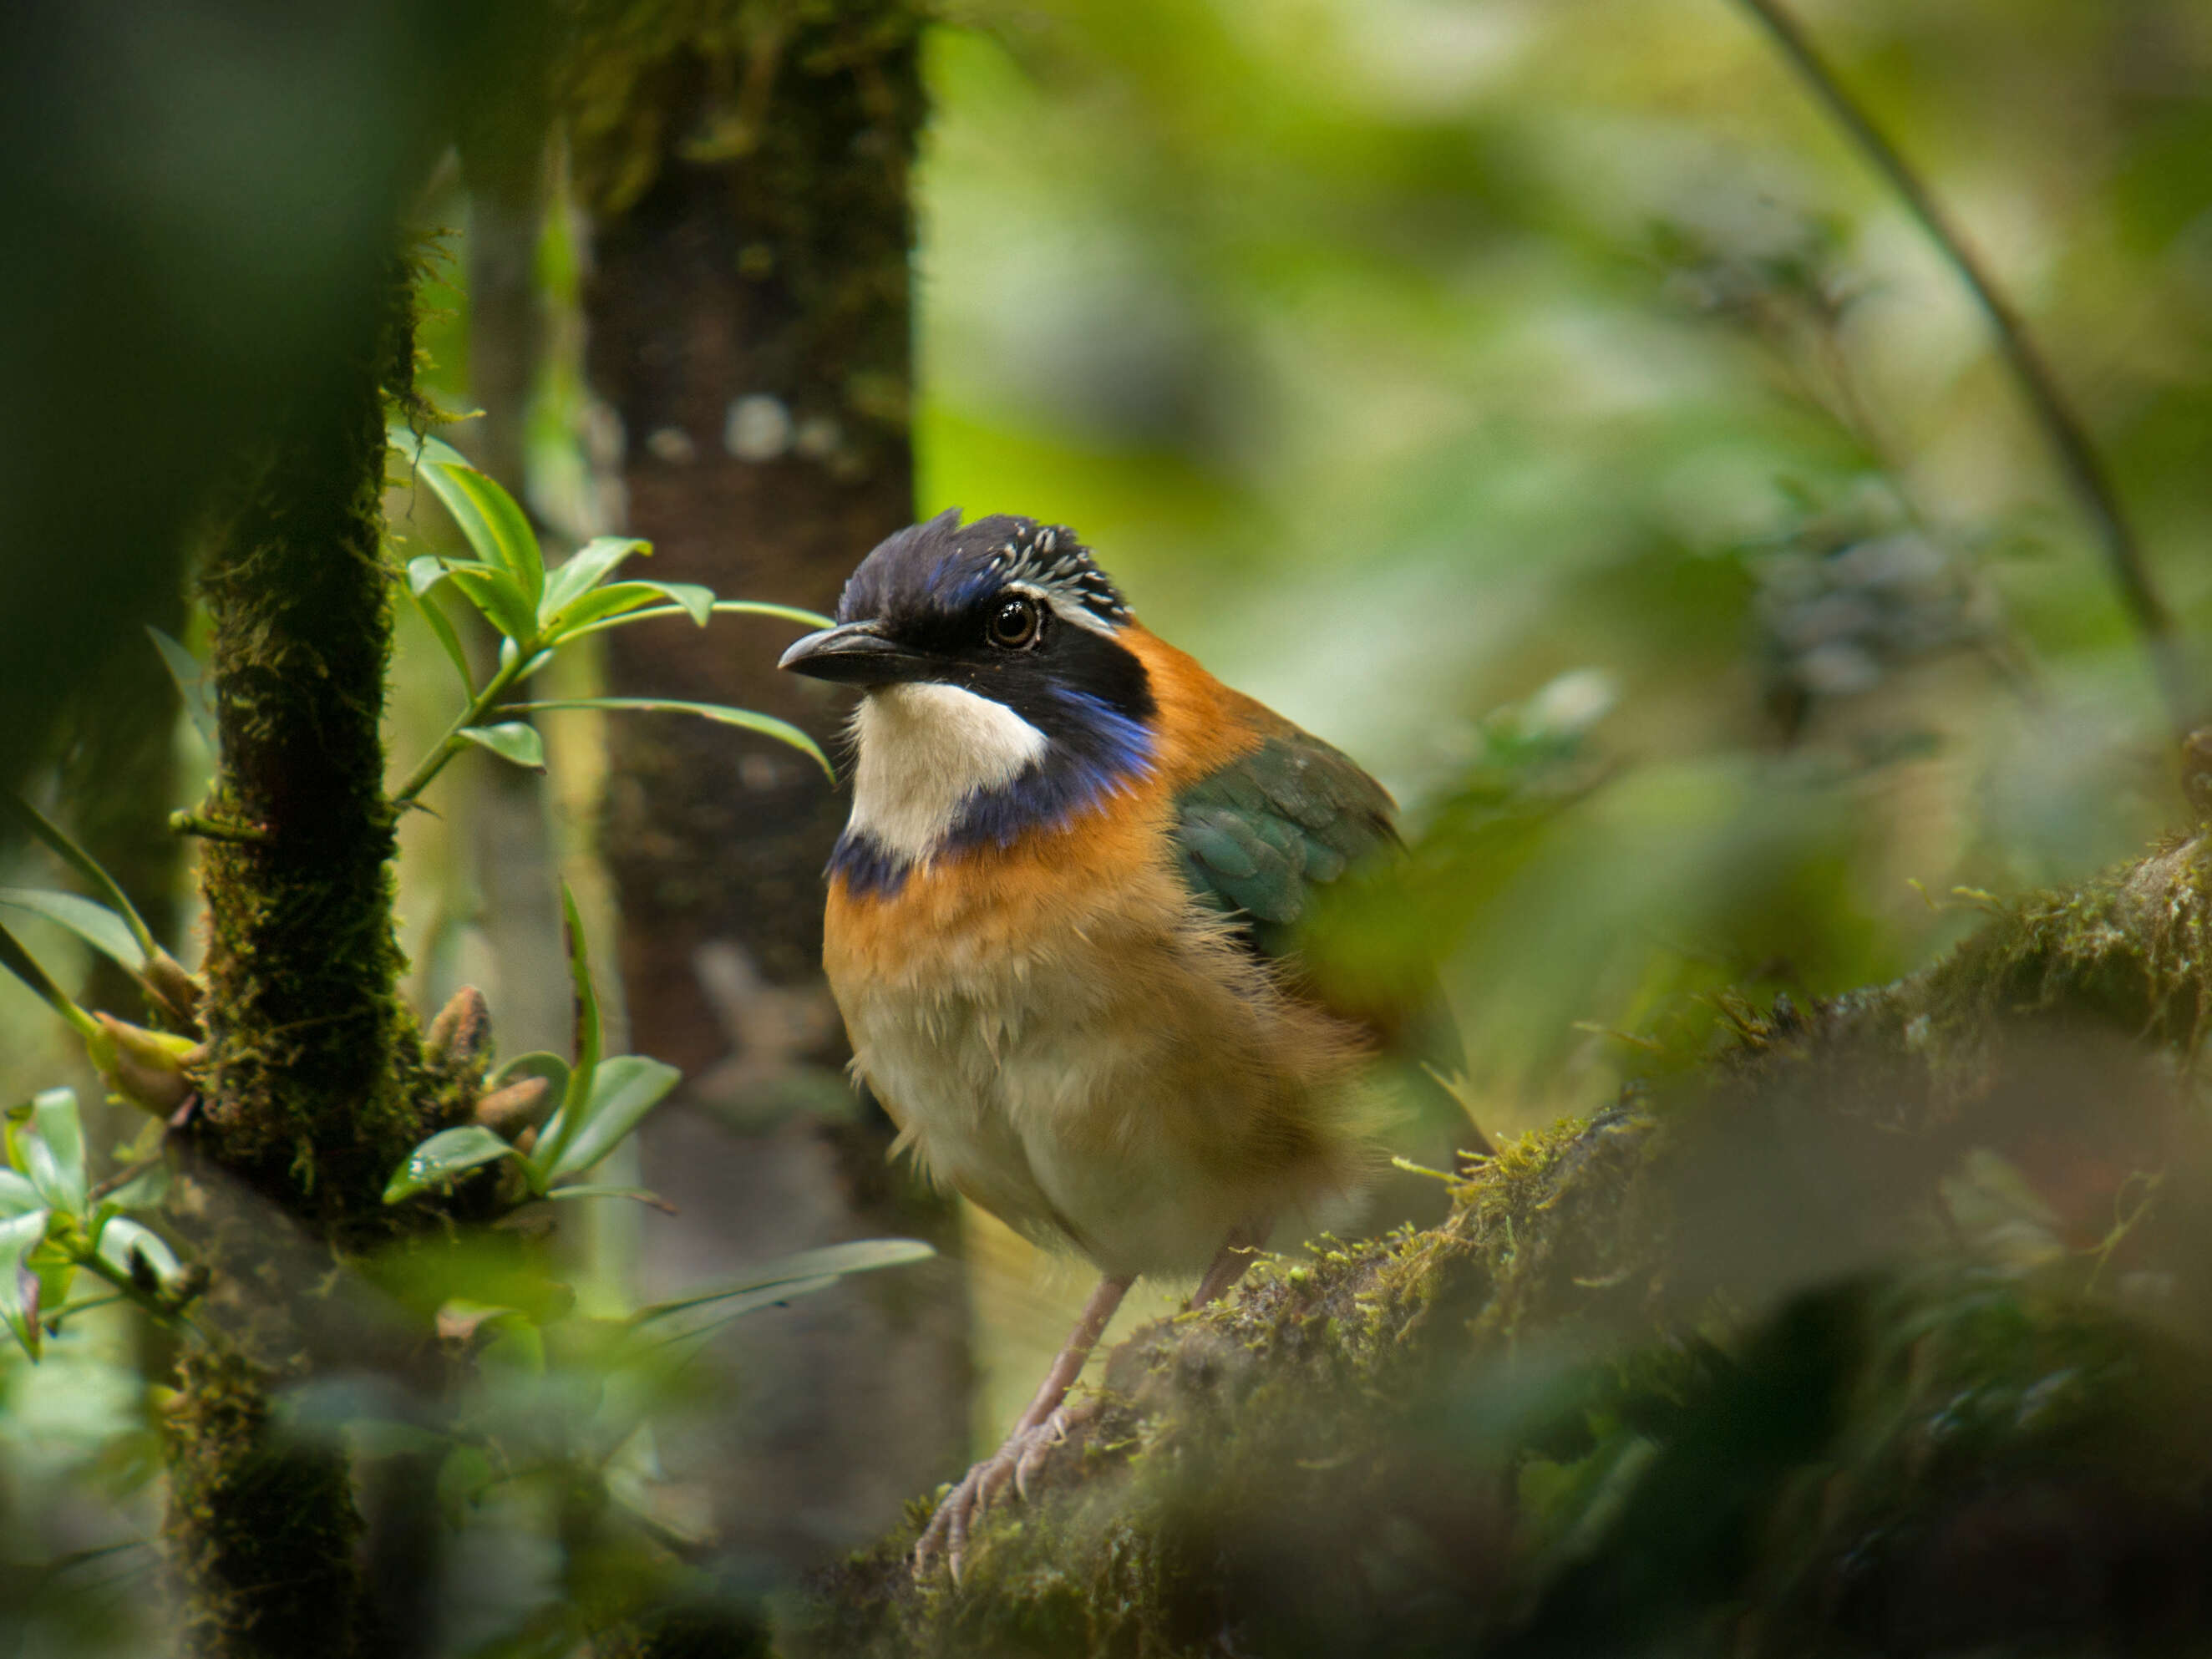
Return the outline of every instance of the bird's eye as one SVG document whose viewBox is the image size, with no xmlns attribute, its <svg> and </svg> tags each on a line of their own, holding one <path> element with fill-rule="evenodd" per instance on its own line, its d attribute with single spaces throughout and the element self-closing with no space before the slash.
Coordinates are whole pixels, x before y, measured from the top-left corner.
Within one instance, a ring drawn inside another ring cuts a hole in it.
<svg viewBox="0 0 2212 1659">
<path fill-rule="evenodd" d="M 1041 618 L 1036 601 L 1023 596 L 1008 596 L 995 606 L 987 627 L 991 643 L 1010 650 L 1028 647 L 1037 639 Z"/>
</svg>

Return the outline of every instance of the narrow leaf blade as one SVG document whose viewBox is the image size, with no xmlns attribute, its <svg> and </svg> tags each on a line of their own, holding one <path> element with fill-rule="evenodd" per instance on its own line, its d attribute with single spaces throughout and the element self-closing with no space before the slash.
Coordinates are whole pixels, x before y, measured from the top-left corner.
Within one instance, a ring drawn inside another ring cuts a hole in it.
<svg viewBox="0 0 2212 1659">
<path fill-rule="evenodd" d="M 180 642 L 162 629 L 149 625 L 147 630 L 179 693 L 187 718 L 211 756 L 219 753 L 219 730 L 207 687 L 208 669 Z"/>
<path fill-rule="evenodd" d="M 126 924 L 109 908 L 78 895 L 54 890 L 0 887 L 0 907 L 37 915 L 64 927 L 135 975 L 146 965 L 147 956 Z"/>
<path fill-rule="evenodd" d="M 843 1275 L 832 1274 L 787 1281 L 732 1294 L 716 1303 L 709 1313 L 694 1308 L 688 1316 L 655 1328 L 653 1334 L 663 1342 L 675 1342 L 703 1335 L 739 1317 L 766 1308 L 782 1305 L 798 1298 L 832 1288 L 842 1282 Z"/>
<path fill-rule="evenodd" d="M 565 1057 L 541 1050 L 522 1054 L 503 1063 L 485 1086 L 488 1092 L 532 1076 L 546 1078 L 552 1095 L 565 1097 L 571 1069 Z"/>
<path fill-rule="evenodd" d="M 0 1168 L 0 1217 L 11 1216 L 45 1207 L 36 1188 L 26 1177 L 13 1169 Z"/>
<path fill-rule="evenodd" d="M 34 1361 L 40 1354 L 39 1282 L 26 1266 L 27 1256 L 45 1237 L 49 1212 L 38 1208 L 0 1220 L 0 1318 Z"/>
<path fill-rule="evenodd" d="M 626 1054 L 607 1059 L 598 1066 L 585 1103 L 581 1121 L 550 1170 L 550 1178 L 583 1172 L 595 1164 L 637 1126 L 644 1115 L 674 1089 L 683 1076 L 678 1068 L 647 1056 Z"/>
<path fill-rule="evenodd" d="M 472 565 L 454 563 L 447 566 L 447 580 L 510 641 L 533 640 L 536 635 L 535 607 L 518 581 L 506 571 L 480 568 Z"/>
<path fill-rule="evenodd" d="M 89 1044 L 105 1043 L 106 1036 L 92 1017 L 78 1006 L 4 927 L 0 927 L 0 965 L 27 985 Z"/>
<path fill-rule="evenodd" d="M 31 1103 L 31 1122 L 37 1133 L 37 1144 L 43 1146 L 52 1160 L 52 1185 L 40 1182 L 36 1170 L 27 1171 L 54 1207 L 71 1215 L 82 1214 L 88 1185 L 86 1149 L 77 1099 L 73 1090 L 64 1087 L 41 1091 Z"/>
<path fill-rule="evenodd" d="M 562 888 L 563 914 L 569 940 L 569 963 L 576 1007 L 576 1052 L 561 1104 L 543 1130 L 531 1164 L 537 1188 L 542 1192 L 550 1182 L 550 1174 L 560 1166 L 568 1143 L 582 1123 L 601 1054 L 600 1016 L 589 968 L 587 943 L 573 893 L 565 882 Z"/>
<path fill-rule="evenodd" d="M 546 769 L 542 738 L 535 727 L 525 721 L 509 721 L 489 726 L 463 727 L 459 736 L 518 766 L 543 773 Z"/>
<path fill-rule="evenodd" d="M 659 1195 L 648 1190 L 606 1184 L 574 1183 L 550 1188 L 544 1196 L 549 1200 L 574 1200 L 592 1198 L 617 1198 L 632 1200 L 672 1214 L 677 1212 L 674 1206 Z"/>
<path fill-rule="evenodd" d="M 406 579 L 410 592 L 418 598 L 428 593 L 447 574 L 447 562 L 434 555 L 421 555 L 410 558 L 406 564 Z"/>
<path fill-rule="evenodd" d="M 546 572 L 538 539 L 520 507 L 501 484 L 471 465 L 446 464 L 439 470 L 453 493 L 467 498 L 491 539 L 489 548 L 471 538 L 480 555 L 497 563 L 518 581 L 534 616 L 545 586 Z M 452 494 L 440 492 L 451 507 Z"/>
<path fill-rule="evenodd" d="M 152 956 L 157 948 L 151 931 L 120 887 L 102 865 L 70 835 L 19 796 L 13 802 L 15 811 L 32 832 L 87 882 L 99 899 L 124 921 L 145 956 Z"/>
<path fill-rule="evenodd" d="M 834 618 L 801 608 L 764 602 L 716 599 L 708 608 L 712 615 L 753 615 L 794 623 L 811 629 L 826 629 L 836 625 Z M 672 605 L 627 612 L 582 626 L 570 626 L 563 631 L 570 638 L 641 621 L 687 614 L 685 606 Z"/>
<path fill-rule="evenodd" d="M 416 477 L 431 486 L 477 555 L 513 578 L 527 598 L 527 608 L 533 617 L 544 585 L 544 568 L 537 539 L 520 507 L 505 489 L 443 441 L 396 428 L 387 434 L 391 445 L 414 463 Z"/>
<path fill-rule="evenodd" d="M 520 1156 L 517 1149 L 489 1129 L 478 1125 L 468 1125 L 438 1132 L 417 1146 L 387 1184 L 382 1197 L 386 1204 L 393 1204 L 474 1168 L 507 1156 Z"/>
<path fill-rule="evenodd" d="M 787 721 L 757 713 L 722 705 L 643 697 L 608 696 L 544 701 L 513 705 L 515 709 L 534 711 L 572 709 L 594 709 L 605 711 L 672 712 L 687 714 L 767 735 L 808 755 L 834 781 L 835 774 L 825 755 L 806 733 Z"/>
<path fill-rule="evenodd" d="M 459 678 L 465 692 L 472 702 L 476 693 L 473 677 L 465 652 L 449 619 L 446 616 L 441 604 L 425 590 L 417 591 L 410 582 L 408 592 L 410 603 L 433 634 Z"/>
<path fill-rule="evenodd" d="M 790 1285 L 909 1263 L 932 1258 L 937 1252 L 927 1243 L 913 1239 L 888 1238 L 856 1241 L 799 1252 L 763 1264 L 734 1279 L 712 1288 L 645 1307 L 631 1317 L 633 1325 L 641 1325 L 712 1304 L 766 1291 L 785 1290 Z"/>
<path fill-rule="evenodd" d="M 601 584 L 629 556 L 651 552 L 651 544 L 635 538 L 603 537 L 592 539 L 550 574 L 540 603 L 541 615 L 548 622 Z"/>
</svg>

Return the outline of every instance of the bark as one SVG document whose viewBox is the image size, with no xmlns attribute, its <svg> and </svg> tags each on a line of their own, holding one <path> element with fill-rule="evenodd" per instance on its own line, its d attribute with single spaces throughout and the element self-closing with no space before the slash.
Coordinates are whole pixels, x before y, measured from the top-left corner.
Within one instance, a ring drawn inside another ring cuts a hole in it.
<svg viewBox="0 0 2212 1659">
<path fill-rule="evenodd" d="M 917 12 L 905 3 L 869 0 L 831 8 L 604 7 L 586 27 L 568 92 L 577 180 L 595 222 L 587 310 L 589 377 L 620 422 L 629 529 L 654 542 L 653 575 L 827 611 L 860 555 L 911 517 L 908 167 L 921 113 Z M 647 1179 L 683 1208 L 648 1268 L 672 1283 L 707 1265 L 857 1234 L 943 1232 L 947 1212 L 885 1176 L 882 1121 L 838 1127 L 788 1107 L 792 1097 L 842 1099 L 836 1020 L 820 979 L 821 871 L 844 809 L 803 757 L 700 723 L 641 718 L 613 727 L 604 844 L 623 913 L 622 963 L 635 1048 L 681 1066 L 692 1080 L 642 1137 Z M 957 1273 L 945 1264 L 884 1293 L 796 1312 L 775 1344 L 748 1346 L 742 1401 L 718 1521 L 730 1547 L 810 1563 L 883 1525 L 909 1491 L 960 1462 L 965 1438 L 964 1313 Z M 611 690 L 737 704 L 792 718 L 828 744 L 841 713 L 773 665 L 787 633 L 726 620 L 703 632 L 669 622 L 608 636 Z"/>
<path fill-rule="evenodd" d="M 368 1615 L 356 1553 L 362 1527 L 340 1454 L 285 1444 L 270 1430 L 270 1388 L 306 1370 L 319 1296 L 293 1253 L 330 1265 L 329 1246 L 364 1243 L 392 1224 L 380 1197 L 388 1175 L 442 1115 L 407 1011 L 399 1001 L 391 869 L 395 815 L 385 794 L 380 721 L 391 637 L 390 580 L 380 560 L 386 392 L 407 397 L 412 372 L 411 282 L 394 258 L 377 309 L 359 319 L 350 349 L 238 484 L 204 571 L 223 759 L 208 805 L 201 872 L 209 913 L 204 1007 L 210 1057 L 190 1131 L 193 1175 L 173 1207 L 216 1286 L 202 1313 L 211 1341 L 184 1366 L 173 1416 L 167 1544 L 181 1583 L 185 1647 L 212 1659 L 343 1655 L 368 1650 Z M 312 1237 L 285 1247 L 284 1216 L 304 1224 Z"/>
<path fill-rule="evenodd" d="M 1953 954 L 1911 978 L 1805 1011 L 1739 1007 L 1724 1054 L 1631 1092 L 1598 1117 L 1522 1139 L 1459 1181 L 1445 1224 L 1264 1268 L 1234 1304 L 1140 1331 L 1109 1359 L 1100 1419 L 1048 1465 L 1029 1504 L 993 1511 L 960 1585 L 914 1586 L 904 1565 L 912 1526 L 827 1579 L 798 1653 L 1212 1655 L 1725 1651 L 1736 1654 L 2007 1651 L 2063 1636 L 2090 1650 L 2202 1639 L 2212 1627 L 2212 1409 L 2200 1382 L 2212 1335 L 2212 1145 L 2191 1060 L 2212 1011 L 2212 842 L 2195 838 L 2087 885 L 2010 906 Z"/>
<path fill-rule="evenodd" d="M 205 969 L 211 1054 L 198 1133 L 214 1161 L 335 1236 L 381 1213 L 381 1187 L 426 1128 L 410 1017 L 394 993 L 401 961 L 392 924 L 396 812 L 385 795 L 381 712 L 392 634 L 390 579 L 380 560 L 386 386 L 411 386 L 411 289 L 395 264 L 380 313 L 362 319 L 351 354 L 333 368 L 333 383 L 255 465 L 205 568 L 202 586 L 213 626 L 213 678 L 223 759 L 206 814 L 218 827 L 201 860 L 210 927 Z"/>
</svg>

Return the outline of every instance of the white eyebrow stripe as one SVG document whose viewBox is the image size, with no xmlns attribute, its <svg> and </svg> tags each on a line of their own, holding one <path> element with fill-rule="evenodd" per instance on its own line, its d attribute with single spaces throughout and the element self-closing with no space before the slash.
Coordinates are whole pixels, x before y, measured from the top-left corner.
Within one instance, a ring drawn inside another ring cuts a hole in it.
<svg viewBox="0 0 2212 1659">
<path fill-rule="evenodd" d="M 1023 593 L 1046 606 L 1062 620 L 1105 637 L 1113 637 L 1116 631 L 1115 625 L 1080 602 L 1050 588 L 1024 581 L 1007 583 L 1002 592 Z"/>
</svg>

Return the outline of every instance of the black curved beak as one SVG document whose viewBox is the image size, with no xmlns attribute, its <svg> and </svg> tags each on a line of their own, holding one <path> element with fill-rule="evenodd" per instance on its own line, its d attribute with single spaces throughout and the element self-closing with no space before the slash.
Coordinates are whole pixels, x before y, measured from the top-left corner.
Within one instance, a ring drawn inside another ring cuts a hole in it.
<svg viewBox="0 0 2212 1659">
<path fill-rule="evenodd" d="M 781 669 L 831 682 L 871 686 L 919 679 L 929 673 L 929 659 L 907 650 L 883 635 L 876 623 L 864 620 L 806 635 L 789 647 L 778 662 Z"/>
</svg>

